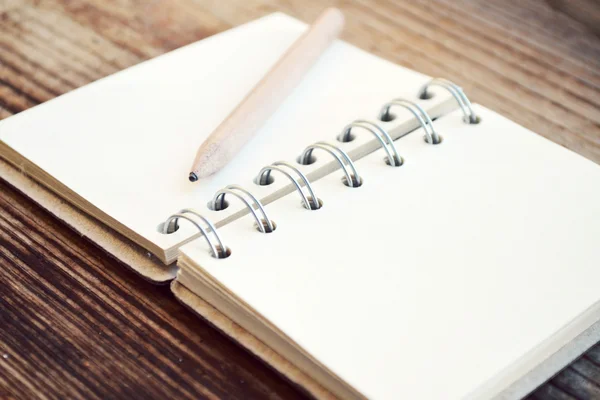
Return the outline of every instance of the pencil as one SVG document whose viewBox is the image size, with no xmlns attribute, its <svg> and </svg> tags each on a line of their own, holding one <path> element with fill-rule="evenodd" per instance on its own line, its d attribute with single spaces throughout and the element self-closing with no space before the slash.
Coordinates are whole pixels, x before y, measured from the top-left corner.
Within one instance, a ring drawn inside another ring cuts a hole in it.
<svg viewBox="0 0 600 400">
<path fill-rule="evenodd" d="M 341 12 L 335 8 L 329 8 L 324 11 L 304 34 L 293 44 L 283 56 L 229 115 L 203 143 L 198 150 L 188 178 L 192 182 L 216 173 L 232 159 L 276 110 L 298 84 L 306 73 L 319 57 L 338 36 L 344 26 L 344 18 Z"/>
</svg>

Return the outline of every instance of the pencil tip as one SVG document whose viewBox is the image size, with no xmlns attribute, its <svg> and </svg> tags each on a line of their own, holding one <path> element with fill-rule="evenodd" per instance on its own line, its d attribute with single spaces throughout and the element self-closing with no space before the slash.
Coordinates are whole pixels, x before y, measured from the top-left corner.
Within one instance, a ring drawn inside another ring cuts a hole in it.
<svg viewBox="0 0 600 400">
<path fill-rule="evenodd" d="M 189 177 L 189 181 L 192 182 L 196 182 L 198 180 L 198 176 L 193 172 L 190 172 Z"/>
</svg>

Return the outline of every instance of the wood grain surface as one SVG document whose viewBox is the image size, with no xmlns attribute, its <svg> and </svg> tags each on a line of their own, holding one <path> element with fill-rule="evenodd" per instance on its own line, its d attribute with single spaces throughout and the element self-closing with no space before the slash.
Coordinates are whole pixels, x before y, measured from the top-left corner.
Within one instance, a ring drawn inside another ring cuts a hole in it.
<svg viewBox="0 0 600 400">
<path fill-rule="evenodd" d="M 309 23 L 327 4 L 342 8 L 348 21 L 343 39 L 392 61 L 430 75 L 445 77 L 461 84 L 471 99 L 600 164 L 600 41 L 589 27 L 538 0 L 430 0 L 426 1 L 352 0 L 323 3 L 315 0 L 178 0 L 0 0 L 0 119 L 9 116 L 129 66 L 274 11 L 284 11 Z M 0 179 L 0 398 L 307 398 L 302 392 L 175 301 L 167 287 L 158 287 L 145 282 Z M 531 395 L 531 399 L 600 399 L 600 344 Z"/>
</svg>

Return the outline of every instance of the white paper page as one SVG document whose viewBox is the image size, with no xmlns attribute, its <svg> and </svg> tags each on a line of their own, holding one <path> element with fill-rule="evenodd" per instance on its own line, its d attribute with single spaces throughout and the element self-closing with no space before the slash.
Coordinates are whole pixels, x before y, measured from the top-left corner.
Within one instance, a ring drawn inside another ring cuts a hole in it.
<svg viewBox="0 0 600 400">
<path fill-rule="evenodd" d="M 436 147 L 424 143 L 421 132 L 412 133 L 396 142 L 406 163 L 397 169 L 384 164 L 381 150 L 355 162 L 365 182 L 359 189 L 343 186 L 339 170 L 313 185 L 324 205 L 319 211 L 304 210 L 295 192 L 266 207 L 278 228 L 271 234 L 258 233 L 247 216 L 218 230 L 233 255 L 220 261 L 211 257 L 203 238 L 182 247 L 182 251 L 352 386 L 370 398 L 382 399 L 414 398 L 441 399 L 461 398 L 477 390 L 592 306 L 600 316 L 600 166 L 565 149 L 488 110 L 476 107 L 483 120 L 479 125 L 464 124 L 458 111 L 434 122 L 445 141 Z"/>
<path fill-rule="evenodd" d="M 0 139 L 105 213 L 140 235 L 163 248 L 170 248 L 198 231 L 186 225 L 172 235 L 159 234 L 156 227 L 167 217 L 183 208 L 196 208 L 214 222 L 222 221 L 234 212 L 244 209 L 242 203 L 234 199 L 230 208 L 219 213 L 211 213 L 205 206 L 217 190 L 229 184 L 241 184 L 261 198 L 291 183 L 283 178 L 268 187 L 260 187 L 251 182 L 262 167 L 280 159 L 293 161 L 307 145 L 320 140 L 334 140 L 345 124 L 357 118 L 375 118 L 381 105 L 395 97 L 416 98 L 419 88 L 430 78 L 380 59 L 339 40 L 326 52 L 280 109 L 233 161 L 217 174 L 194 184 L 187 181 L 190 167 L 199 146 L 301 34 L 307 25 L 286 15 L 277 13 L 185 47 L 98 81 L 34 108 L 0 122 Z M 372 136 L 363 133 L 351 146 L 374 140 Z M 446 95 L 422 103 L 428 108 L 444 100 Z M 302 169 L 308 173 L 320 167 L 318 163 Z M 411 120 L 412 116 L 406 111 L 400 119 Z M 393 127 L 396 121 L 386 124 Z"/>
</svg>

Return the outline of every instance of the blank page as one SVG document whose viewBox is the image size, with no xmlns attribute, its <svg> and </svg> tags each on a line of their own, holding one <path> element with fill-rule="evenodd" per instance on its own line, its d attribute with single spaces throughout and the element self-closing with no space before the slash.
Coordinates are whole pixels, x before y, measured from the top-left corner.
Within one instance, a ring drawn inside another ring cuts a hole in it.
<svg viewBox="0 0 600 400">
<path fill-rule="evenodd" d="M 339 170 L 314 184 L 317 196 L 324 202 L 321 210 L 304 210 L 296 193 L 289 195 L 266 207 L 277 226 L 277 231 L 267 234 L 258 233 L 247 216 L 218 230 L 232 253 L 228 259 L 212 259 L 203 238 L 184 246 L 182 252 L 362 394 L 374 398 L 430 398 L 487 397 L 497 393 L 557 349 L 559 330 L 571 338 L 600 318 L 600 166 L 575 154 L 482 107 L 475 106 L 483 121 L 478 125 L 465 124 L 459 111 L 434 121 L 444 141 L 435 147 L 424 142 L 420 130 L 395 142 L 406 163 L 397 169 L 384 164 L 381 150 L 356 162 L 365 183 L 357 189 L 343 186 Z"/>
<path fill-rule="evenodd" d="M 306 24 L 280 13 L 276 13 L 185 47 L 103 79 L 0 122 L 0 139 L 114 220 L 120 233 L 133 232 L 161 248 L 172 248 L 198 232 L 185 224 L 173 235 L 159 235 L 156 227 L 170 215 L 183 208 L 196 208 L 219 225 L 234 213 L 245 210 L 241 202 L 234 199 L 230 208 L 219 213 L 211 213 L 205 206 L 216 191 L 228 184 L 240 184 L 264 199 L 291 183 L 282 177 L 266 188 L 255 185 L 252 180 L 262 167 L 280 159 L 294 159 L 307 145 L 320 140 L 334 140 L 345 124 L 357 118 L 374 118 L 383 103 L 397 96 L 415 99 L 419 89 L 429 78 L 378 58 L 338 40 L 330 47 L 284 104 L 235 159 L 217 174 L 194 184 L 188 182 L 187 176 L 198 147 L 304 31 Z M 450 98 L 447 94 L 423 104 L 430 109 Z M 373 136 L 362 135 L 351 146 L 360 146 L 367 140 L 374 142 Z M 322 162 L 302 168 L 307 175 L 322 167 Z M 417 124 L 407 111 L 400 120 Z"/>
</svg>

